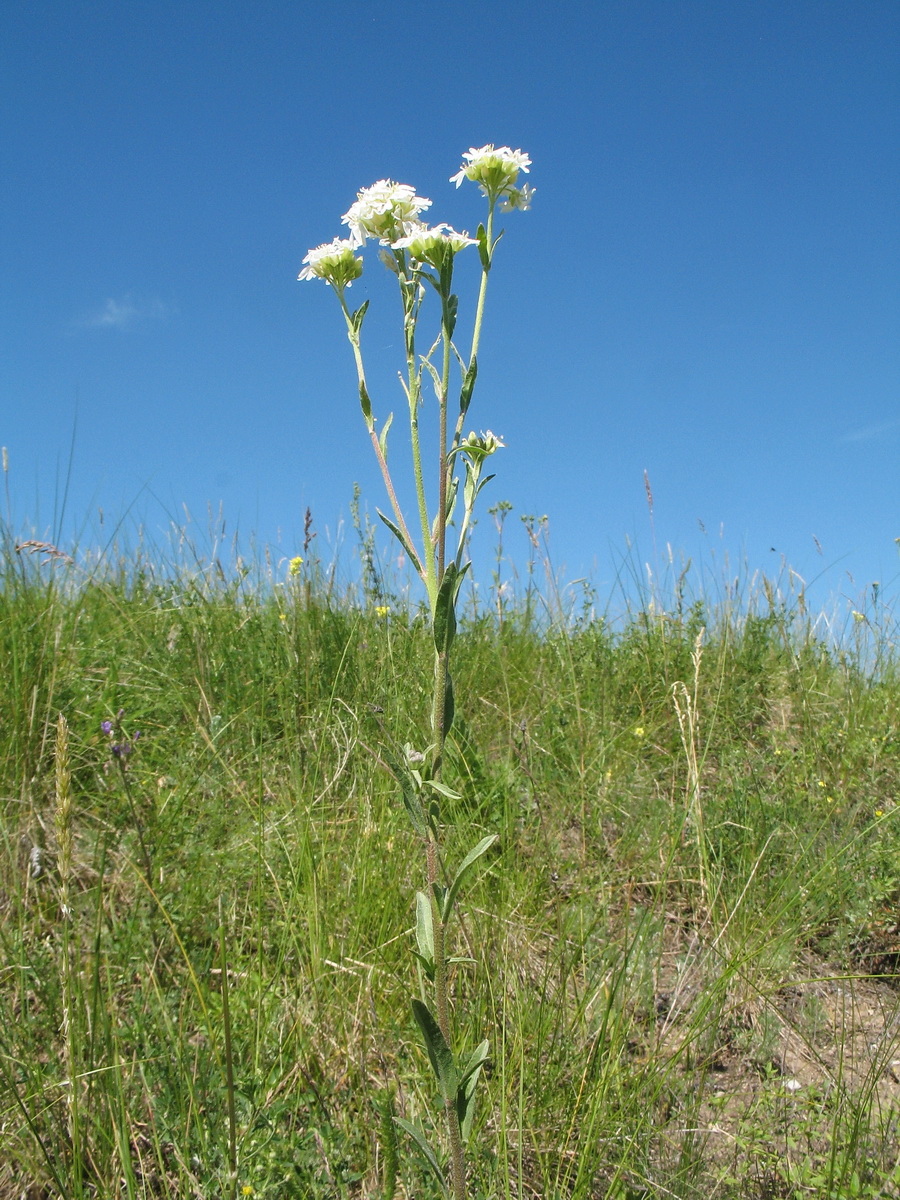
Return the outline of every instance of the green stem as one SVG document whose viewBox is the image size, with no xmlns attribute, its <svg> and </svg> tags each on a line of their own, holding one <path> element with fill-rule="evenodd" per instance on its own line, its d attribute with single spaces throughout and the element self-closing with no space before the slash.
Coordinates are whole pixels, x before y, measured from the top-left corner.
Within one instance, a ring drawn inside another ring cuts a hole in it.
<svg viewBox="0 0 900 1200">
<path fill-rule="evenodd" d="M 367 427 L 381 472 L 397 526 L 402 532 L 411 551 L 415 554 L 415 544 L 409 532 L 402 509 L 397 498 L 391 475 L 377 434 L 374 427 L 374 421 L 370 415 L 366 420 Z M 359 335 L 354 325 L 342 291 L 338 291 L 338 296 L 347 326 L 348 337 L 353 350 L 359 385 L 362 392 L 368 393 L 364 364 L 362 358 Z M 428 581 L 421 562 L 414 558 L 414 567 L 427 586 Z"/>
<path fill-rule="evenodd" d="M 435 566 L 434 546 L 427 506 L 418 423 L 418 412 L 420 400 L 420 378 L 416 367 L 415 352 L 416 294 L 418 281 L 406 279 L 404 260 L 398 254 L 398 271 L 404 303 L 404 327 L 408 374 L 408 394 L 411 444 L 417 504 L 422 534 L 424 578 L 433 615 L 437 599 L 438 581 Z"/>
<path fill-rule="evenodd" d="M 439 882 L 439 856 L 437 834 L 431 833 L 427 840 L 426 853 L 429 893 L 431 897 L 434 942 L 435 996 L 437 1021 L 447 1045 L 451 1046 L 446 949 L 446 925 L 437 901 L 434 885 Z M 450 1150 L 450 1168 L 451 1184 L 454 1200 L 466 1200 L 466 1176 L 465 1155 L 458 1115 L 453 1097 L 445 1096 L 444 1104 Z"/>
<path fill-rule="evenodd" d="M 443 356 L 441 386 L 439 398 L 439 506 L 437 518 L 437 573 L 436 580 L 439 588 L 443 578 L 445 562 L 447 510 L 447 498 L 450 473 L 447 458 L 447 407 L 451 361 L 451 344 L 448 305 L 450 296 L 443 296 L 443 317 L 442 322 Z"/>
<path fill-rule="evenodd" d="M 410 430 L 417 503 L 422 533 L 424 560 L 424 581 L 428 591 L 432 614 L 435 610 L 438 587 L 435 565 L 434 547 L 427 508 L 418 425 L 418 413 L 419 395 L 418 382 L 415 376 L 414 362 L 410 361 L 410 384 L 409 388 Z"/>
<path fill-rule="evenodd" d="M 446 697 L 449 669 L 449 655 L 446 650 L 435 653 L 435 678 L 432 711 L 432 722 L 433 744 L 431 770 L 431 777 L 439 782 L 441 778 L 443 753 L 446 736 L 445 721 Z"/>
<path fill-rule="evenodd" d="M 489 271 L 492 263 L 493 249 L 493 229 L 496 198 L 492 198 L 490 202 L 486 231 L 486 241 L 488 249 L 488 267 L 483 265 L 469 360 L 470 365 L 476 359 L 479 347 L 485 306 Z M 461 440 L 466 413 L 461 411 L 457 420 L 451 449 L 455 450 Z"/>
<path fill-rule="evenodd" d="M 493 225 L 496 200 L 491 200 L 486 229 L 486 237 L 489 259 L 489 264 L 487 268 L 483 267 L 475 320 L 470 360 L 476 356 L 478 351 L 485 304 L 488 277 L 493 251 Z"/>
</svg>

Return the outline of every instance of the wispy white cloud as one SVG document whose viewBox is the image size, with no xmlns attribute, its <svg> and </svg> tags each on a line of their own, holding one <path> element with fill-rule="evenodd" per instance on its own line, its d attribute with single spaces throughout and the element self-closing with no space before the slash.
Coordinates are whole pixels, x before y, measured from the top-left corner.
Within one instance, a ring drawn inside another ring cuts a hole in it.
<svg viewBox="0 0 900 1200">
<path fill-rule="evenodd" d="M 149 321 L 158 321 L 166 319 L 173 311 L 172 307 L 157 298 L 138 299 L 129 293 L 117 298 L 110 297 L 98 308 L 88 313 L 74 323 L 77 328 L 86 329 L 109 329 L 126 330 Z"/>
<path fill-rule="evenodd" d="M 859 442 L 871 440 L 900 429 L 900 417 L 886 422 L 864 426 L 846 433 L 840 438 L 840 442 Z"/>
</svg>

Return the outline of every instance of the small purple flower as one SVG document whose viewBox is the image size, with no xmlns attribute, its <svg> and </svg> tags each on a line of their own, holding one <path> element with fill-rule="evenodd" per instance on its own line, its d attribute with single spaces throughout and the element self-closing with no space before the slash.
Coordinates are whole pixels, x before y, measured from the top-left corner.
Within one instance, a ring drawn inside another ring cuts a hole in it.
<svg viewBox="0 0 900 1200">
<path fill-rule="evenodd" d="M 112 724 L 109 720 L 106 720 L 101 723 L 101 731 L 107 736 L 112 736 L 113 729 Z"/>
</svg>

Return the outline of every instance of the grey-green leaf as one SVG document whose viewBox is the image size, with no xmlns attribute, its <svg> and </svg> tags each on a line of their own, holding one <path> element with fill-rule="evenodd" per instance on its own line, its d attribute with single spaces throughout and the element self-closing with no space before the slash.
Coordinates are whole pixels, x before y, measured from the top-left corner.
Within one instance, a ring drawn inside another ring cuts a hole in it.
<svg viewBox="0 0 900 1200">
<path fill-rule="evenodd" d="M 490 249 L 488 245 L 486 230 L 483 224 L 479 224 L 476 234 L 476 238 L 478 245 L 478 249 L 483 269 L 486 273 L 490 270 L 491 264 L 491 258 Z"/>
<path fill-rule="evenodd" d="M 463 415 L 467 412 L 471 399 L 477 375 L 477 356 L 473 356 L 465 373 L 460 395 L 460 411 Z"/>
<path fill-rule="evenodd" d="M 455 582 L 458 571 L 455 563 L 450 563 L 446 568 L 438 591 L 433 620 L 433 632 L 435 648 L 438 654 L 449 653 L 455 636 L 456 628 L 455 602 L 456 594 Z"/>
<path fill-rule="evenodd" d="M 365 316 L 369 306 L 369 300 L 366 300 L 351 316 L 351 322 L 354 332 L 358 335 L 362 325 Z"/>
<path fill-rule="evenodd" d="M 443 1196 L 449 1200 L 450 1194 L 446 1181 L 444 1172 L 436 1155 L 426 1140 L 424 1132 L 417 1126 L 402 1118 L 394 1116 L 394 1120 L 397 1126 L 409 1135 L 419 1147 L 426 1159 L 439 1184 Z"/>
<path fill-rule="evenodd" d="M 391 531 L 400 543 L 412 562 L 414 567 L 419 574 L 422 575 L 422 568 L 418 557 L 415 551 L 397 525 L 381 511 L 376 508 L 376 512 L 379 517 Z"/>
<path fill-rule="evenodd" d="M 448 297 L 447 308 L 447 336 L 452 338 L 456 325 L 458 310 L 458 295 L 452 294 Z"/>
<path fill-rule="evenodd" d="M 476 862 L 498 839 L 498 834 L 491 834 L 482 839 L 476 846 L 465 858 L 458 869 L 447 894 L 442 912 L 442 917 L 445 922 L 449 919 L 457 896 L 466 876 Z"/>
<path fill-rule="evenodd" d="M 428 779 L 424 785 L 446 798 L 455 801 L 461 800 L 461 795 L 448 786 L 436 780 Z"/>
<path fill-rule="evenodd" d="M 458 1085 L 456 1069 L 452 1052 L 445 1039 L 436 1020 L 426 1005 L 418 999 L 413 999 L 411 1003 L 414 1016 L 421 1030 L 432 1067 L 438 1080 L 441 1092 L 446 1102 L 455 1103 Z"/>
<path fill-rule="evenodd" d="M 373 422 L 371 402 L 367 390 L 365 382 L 361 379 L 359 382 L 359 393 L 361 406 L 365 421 L 369 430 L 373 429 Z"/>
<path fill-rule="evenodd" d="M 489 1042 L 485 1040 L 479 1044 L 466 1061 L 465 1069 L 460 1073 L 456 1100 L 457 1116 L 459 1121 L 461 1134 L 464 1142 L 469 1140 L 474 1114 L 474 1097 L 478 1079 L 489 1052 Z"/>
<path fill-rule="evenodd" d="M 393 413 L 390 413 L 386 421 L 379 437 L 379 441 L 382 457 L 387 461 L 387 436 L 393 420 Z"/>
<path fill-rule="evenodd" d="M 458 1089 L 456 1099 L 457 1116 L 459 1123 L 461 1136 L 464 1143 L 469 1141 L 474 1116 L 475 1102 L 475 1091 L 481 1068 L 480 1064 Z"/>
<path fill-rule="evenodd" d="M 453 683 L 451 675 L 448 670 L 446 677 L 442 723 L 442 728 L 445 736 L 448 734 L 453 724 L 455 713 L 455 704 Z"/>
<path fill-rule="evenodd" d="M 489 1051 L 489 1041 L 484 1039 L 472 1052 L 466 1061 L 465 1066 L 459 1073 L 459 1083 L 461 1087 L 472 1074 L 472 1073 L 481 1067 L 488 1057 Z"/>
<path fill-rule="evenodd" d="M 416 938 L 422 960 L 433 969 L 434 965 L 434 938 L 432 905 L 427 895 L 417 890 L 416 897 Z"/>
</svg>

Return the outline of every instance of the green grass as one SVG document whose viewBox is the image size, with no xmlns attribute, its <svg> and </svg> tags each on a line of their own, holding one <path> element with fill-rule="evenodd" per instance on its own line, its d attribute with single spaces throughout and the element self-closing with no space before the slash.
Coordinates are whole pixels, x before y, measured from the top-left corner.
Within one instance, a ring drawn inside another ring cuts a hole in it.
<svg viewBox="0 0 900 1200">
<path fill-rule="evenodd" d="M 370 562 L 367 589 L 338 597 L 333 575 L 309 564 L 307 577 L 283 582 L 193 561 L 74 564 L 17 551 L 5 543 L 0 610 L 0 1197 L 224 1197 L 248 1187 L 264 1198 L 382 1196 L 386 1112 L 424 1118 L 431 1081 L 408 1002 L 417 985 L 411 946 L 421 856 L 383 756 L 406 741 L 425 749 L 433 657 L 423 616 L 403 609 Z M 446 777 L 463 795 L 447 835 L 451 856 L 490 831 L 501 835 L 485 876 L 466 893 L 459 952 L 477 960 L 454 975 L 455 1009 L 493 1048 L 469 1157 L 473 1198 L 900 1196 L 896 1142 L 900 853 L 900 686 L 881 608 L 852 623 L 843 649 L 805 611 L 803 596 L 782 595 L 775 584 L 686 601 L 683 577 L 669 605 L 641 603 L 615 624 L 542 601 L 533 560 L 517 596 L 489 595 L 467 619 L 455 647 L 458 718 L 448 747 Z M 68 878 L 61 878 L 54 753 L 59 713 L 69 722 L 73 851 Z M 425 1200 L 434 1188 L 411 1146 L 401 1141 L 399 1194 Z M 100 726 L 123 710 L 119 739 L 141 733 L 123 770 Z"/>
</svg>

